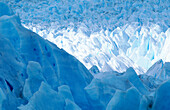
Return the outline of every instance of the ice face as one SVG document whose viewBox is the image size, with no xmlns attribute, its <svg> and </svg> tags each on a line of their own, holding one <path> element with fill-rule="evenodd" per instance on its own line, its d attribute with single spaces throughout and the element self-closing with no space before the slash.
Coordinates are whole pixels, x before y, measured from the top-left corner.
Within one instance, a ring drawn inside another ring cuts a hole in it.
<svg viewBox="0 0 170 110">
<path fill-rule="evenodd" d="M 62 49 L 60 49 L 55 45 L 50 42 L 45 40 L 29 30 L 25 29 L 20 23 L 20 19 L 14 15 L 11 16 L 5 15 L 0 17 L 0 35 L 1 39 L 0 40 L 1 44 L 0 49 L 0 58 L 1 56 L 0 64 L 1 70 L 0 68 L 2 80 L 6 83 L 12 93 L 14 93 L 14 99 L 19 100 L 17 97 L 24 97 L 24 100 L 27 101 L 33 97 L 35 92 L 38 90 L 42 81 L 47 83 L 53 88 L 51 89 L 57 90 L 60 85 L 69 85 L 71 91 L 72 91 L 74 99 L 79 103 L 78 106 L 88 107 L 88 101 L 84 89 L 91 81 L 93 77 L 87 69 L 75 58 L 67 53 Z M 16 102 L 16 106 L 18 106 L 17 104 L 23 101 Z M 6 5 L 2 3 L 4 7 L 8 5 Z M 75 94 L 78 92 L 80 94 Z M 8 97 L 13 97 L 12 95 Z M 22 92 L 23 89 L 23 94 Z"/>
</svg>

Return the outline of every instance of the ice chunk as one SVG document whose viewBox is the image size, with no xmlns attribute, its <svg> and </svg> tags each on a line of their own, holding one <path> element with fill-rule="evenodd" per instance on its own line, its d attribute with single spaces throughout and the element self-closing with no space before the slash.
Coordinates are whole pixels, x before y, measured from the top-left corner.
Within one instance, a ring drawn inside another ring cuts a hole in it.
<svg viewBox="0 0 170 110">
<path fill-rule="evenodd" d="M 69 86 L 65 85 L 61 85 L 63 86 L 58 87 L 58 95 L 64 98 L 65 100 L 65 110 L 81 110 L 79 106 L 76 104 L 75 105 L 74 99 L 70 90 Z"/>
<path fill-rule="evenodd" d="M 170 99 L 169 101 L 170 97 L 170 91 L 169 93 L 170 87 L 170 80 L 167 81 L 160 86 L 156 92 L 155 97 L 154 103 L 153 106 L 153 110 L 169 110 L 170 108 L 169 104 L 170 106 Z"/>
<path fill-rule="evenodd" d="M 89 97 L 89 101 L 91 102 L 93 107 L 95 108 L 99 108 L 102 109 L 106 108 L 107 105 L 117 89 L 120 90 L 124 90 L 124 91 L 131 87 L 131 85 L 128 80 L 129 79 L 127 79 L 123 77 L 117 76 L 119 73 L 115 72 L 112 71 L 112 72 L 99 73 L 95 75 L 95 77 L 92 81 L 85 89 Z"/>
<path fill-rule="evenodd" d="M 38 91 L 38 90 L 40 86 L 42 81 L 46 82 L 42 74 L 42 72 L 41 67 L 39 63 L 33 61 L 29 61 L 27 67 L 28 80 L 27 78 L 25 81 L 25 86 L 24 84 L 23 94 L 26 99 L 29 100 L 36 91 Z"/>
<path fill-rule="evenodd" d="M 112 72 L 114 70 L 105 62 L 101 70 L 101 72 Z"/>
<path fill-rule="evenodd" d="M 110 101 L 108 105 L 107 106 L 106 110 L 139 110 L 140 102 L 140 95 L 138 91 L 134 88 L 130 88 L 127 92 L 125 92 L 117 90 L 113 97 Z"/>
<path fill-rule="evenodd" d="M 92 74 L 98 74 L 100 72 L 97 66 L 93 65 L 89 70 Z"/>
<path fill-rule="evenodd" d="M 102 84 L 102 82 L 101 81 L 97 79 L 93 79 L 90 85 L 88 85 L 85 89 L 87 93 L 89 98 L 89 102 L 90 102 L 92 106 L 91 108 L 94 109 L 104 109 L 109 101 L 113 95 L 115 91 L 115 89 L 110 87 L 107 85 Z"/>
<path fill-rule="evenodd" d="M 60 110 L 64 109 L 65 102 L 63 97 L 60 96 L 56 91 L 52 90 L 50 86 L 47 84 L 43 82 L 42 82 L 40 87 L 38 91 L 31 97 L 27 105 L 23 105 L 17 108 L 20 110 Z"/>
<path fill-rule="evenodd" d="M 68 99 L 65 100 L 66 103 L 65 110 L 80 110 L 82 109 L 70 100 Z"/>
<path fill-rule="evenodd" d="M 36 79 L 40 78 L 38 79 L 44 79 L 42 74 L 42 70 L 40 64 L 38 62 L 30 61 L 29 60 L 27 67 L 27 72 L 28 78 L 32 79 L 33 78 L 38 78 Z"/>
<path fill-rule="evenodd" d="M 61 85 L 63 86 L 59 86 L 58 89 L 58 94 L 66 99 L 70 99 L 69 100 L 74 102 L 74 99 L 70 90 L 69 86 L 65 85 Z"/>
<path fill-rule="evenodd" d="M 85 89 L 88 95 L 91 102 L 92 103 L 93 103 L 94 108 L 105 108 L 109 102 L 111 98 L 115 95 L 115 91 L 121 90 L 122 91 L 126 91 L 131 87 L 136 89 L 139 93 L 139 94 L 144 95 L 150 95 L 150 91 L 145 86 L 139 78 L 133 68 L 128 68 L 126 72 L 122 73 L 118 73 L 113 71 L 111 72 L 109 72 L 99 73 L 93 76 L 95 77 L 92 81 Z"/>
<path fill-rule="evenodd" d="M 162 80 L 160 80 L 152 76 L 149 76 L 145 74 L 139 76 L 142 82 L 151 89 L 157 88 L 162 82 Z"/>
<path fill-rule="evenodd" d="M 166 69 L 164 69 L 166 67 L 167 69 L 166 65 L 165 67 L 164 66 L 164 64 L 162 60 L 157 61 L 154 65 L 153 65 L 150 67 L 146 73 L 148 75 L 156 78 L 162 80 L 164 80 L 168 78 L 168 69 L 167 70 L 167 74 L 165 70 Z M 167 65 L 168 67 L 168 63 L 166 63 Z"/>
<path fill-rule="evenodd" d="M 163 62 L 164 61 L 160 60 L 158 61 L 153 65 L 150 67 L 146 73 L 147 74 L 140 75 L 140 78 L 143 82 L 145 84 L 150 88 L 156 88 L 162 83 L 166 80 L 169 79 L 170 75 L 169 75 L 170 73 L 169 67 L 170 69 L 170 63 L 168 62 L 163 63 Z"/>
<path fill-rule="evenodd" d="M 140 93 L 144 95 L 149 95 L 150 92 L 149 91 L 142 82 L 137 75 L 133 68 L 128 68 L 126 72 L 123 76 L 123 77 L 127 77 L 127 78 L 136 89 L 139 90 Z"/>
</svg>

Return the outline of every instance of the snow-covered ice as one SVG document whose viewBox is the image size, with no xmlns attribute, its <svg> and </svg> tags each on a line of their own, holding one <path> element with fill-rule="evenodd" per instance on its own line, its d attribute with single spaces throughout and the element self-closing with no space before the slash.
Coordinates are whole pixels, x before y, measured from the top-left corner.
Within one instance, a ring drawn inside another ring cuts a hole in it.
<svg viewBox="0 0 170 110">
<path fill-rule="evenodd" d="M 163 32 L 161 26 L 154 25 L 153 27 L 158 34 L 155 38 L 152 36 L 147 36 L 151 29 L 146 26 L 142 26 L 140 30 L 141 36 L 133 36 L 133 25 L 127 25 L 126 28 L 118 27 L 111 32 L 107 30 L 93 33 L 96 30 L 89 30 L 93 34 L 88 35 L 89 31 L 82 29 L 86 32 L 79 33 L 72 31 L 78 38 L 70 37 L 63 35 L 65 33 L 60 34 L 60 38 L 66 39 L 74 44 L 72 41 L 85 43 L 78 48 L 83 53 L 87 51 L 86 63 L 93 62 L 90 64 L 97 64 L 89 70 L 77 59 L 51 42 L 39 36 L 39 35 L 24 27 L 21 23 L 20 17 L 14 14 L 7 4 L 0 2 L 0 110 L 11 110 L 15 109 L 24 110 L 97 110 L 111 110 L 122 109 L 127 110 L 131 109 L 138 110 L 169 110 L 170 99 L 170 63 L 165 61 L 169 59 L 169 51 L 165 52 L 169 46 L 167 39 L 169 39 L 169 30 L 165 25 Z M 47 1 L 42 0 L 38 1 L 34 0 L 24 2 L 19 0 L 6 1 L 14 8 L 16 6 L 15 11 L 19 5 L 11 4 L 14 3 L 20 3 L 23 5 L 27 5 L 22 3 L 27 3 L 30 8 L 24 8 L 28 13 L 33 5 L 29 5 L 29 2 L 42 4 L 48 8 Z M 145 72 L 139 67 L 138 62 L 146 64 L 152 60 L 148 59 L 153 57 L 149 55 L 154 55 L 154 60 L 156 54 L 158 58 L 163 58 L 163 60 L 155 61 L 153 65 L 148 66 L 149 69 Z M 148 3 L 153 4 L 158 4 L 162 6 L 163 2 L 161 1 L 149 3 L 144 0 L 143 5 L 148 8 Z M 112 43 L 114 49 L 110 52 L 105 48 L 109 48 L 108 42 Z M 154 8 L 156 12 L 161 10 L 169 5 L 165 4 L 162 8 L 158 7 Z M 116 13 L 122 10 L 119 6 L 121 3 L 115 6 Z M 141 62 L 137 60 L 136 65 L 129 55 L 132 55 L 135 59 L 141 59 Z M 152 13 L 145 11 L 139 16 L 146 16 Z M 88 48 L 94 48 L 95 51 L 81 48 L 82 46 L 86 46 Z M 98 51 L 98 57 L 95 57 L 96 54 L 89 54 L 90 51 L 94 52 Z M 130 2 L 126 2 L 128 5 L 124 8 L 132 7 Z M 71 46 L 67 46 L 72 50 L 76 49 Z M 99 2 L 95 0 L 92 6 Z M 107 37 L 105 36 L 115 35 L 115 37 Z M 83 58 L 83 54 L 76 54 Z M 121 42 L 130 42 L 125 44 L 121 44 Z M 57 13 L 62 14 L 62 9 Z M 56 3 L 63 3 L 57 0 Z M 136 1 L 135 5 L 140 6 Z M 97 60 L 90 60 L 91 57 Z M 94 11 L 94 7 L 89 9 Z M 78 35 L 85 35 L 81 37 L 78 37 Z M 91 6 L 85 5 L 86 7 L 92 7 Z M 158 21 L 162 19 L 156 18 Z M 58 30 L 64 32 L 66 30 Z M 55 34 L 47 34 L 52 36 Z M 99 52 L 99 48 L 103 50 Z M 137 75 L 142 72 L 144 74 Z M 164 3 L 169 3 L 165 0 Z M 39 29 L 34 27 L 34 30 Z M 71 0 L 71 2 L 78 2 Z M 65 44 L 68 45 L 69 41 Z M 98 39 L 99 36 L 102 39 Z M 131 51 L 134 54 L 130 54 Z M 139 54 L 135 57 L 135 54 Z M 134 40 L 135 44 L 132 43 Z M 53 1 L 50 0 L 49 3 Z M 109 0 L 108 7 L 109 9 Z"/>
</svg>

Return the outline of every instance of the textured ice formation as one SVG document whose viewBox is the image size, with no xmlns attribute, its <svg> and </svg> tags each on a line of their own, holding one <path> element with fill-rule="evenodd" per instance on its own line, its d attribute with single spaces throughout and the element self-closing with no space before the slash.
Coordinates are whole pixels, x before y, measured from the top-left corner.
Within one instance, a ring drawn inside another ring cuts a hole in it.
<svg viewBox="0 0 170 110">
<path fill-rule="evenodd" d="M 74 56 L 78 59 L 89 69 L 95 64 L 100 70 L 105 66 L 105 62 L 115 71 L 122 72 L 126 71 L 127 68 L 132 67 L 136 70 L 138 74 L 142 74 L 153 64 L 157 61 L 161 59 L 165 62 L 170 62 L 169 52 L 170 42 L 169 38 L 170 34 L 170 19 L 169 0 L 94 0 L 31 0 L 27 1 L 23 0 L 13 0 L 7 1 L 3 0 L 6 2 L 15 10 L 15 13 L 19 14 L 23 25 L 37 33 L 43 37 L 49 40 L 54 43 L 60 48 L 62 48 Z"/>
<path fill-rule="evenodd" d="M 123 57 L 118 55 L 116 56 L 117 60 L 115 61 L 126 62 L 120 64 L 116 69 L 122 68 L 127 70 L 121 73 L 115 71 L 105 61 L 105 65 L 101 72 L 95 65 L 89 70 L 74 57 L 58 47 L 54 44 L 44 39 L 32 31 L 25 28 L 21 25 L 20 18 L 13 13 L 6 4 L 0 2 L 0 51 L 0 110 L 12 110 L 14 109 L 25 110 L 93 110 L 127 109 L 142 110 L 152 109 L 153 110 L 169 110 L 170 86 L 170 81 L 169 77 L 170 73 L 170 62 L 165 63 L 161 60 L 155 63 L 146 73 L 139 76 L 137 74 L 133 68 L 129 68 L 126 64 L 133 65 L 132 61 L 125 56 Z M 104 71 L 106 69 L 109 71 Z M 118 59 L 121 58 L 121 61 Z"/>
<path fill-rule="evenodd" d="M 129 88 L 134 88 L 139 92 L 137 92 L 138 94 L 147 95 L 151 94 L 147 87 L 144 85 L 137 75 L 135 71 L 131 68 L 130 68 L 124 73 L 119 73 L 112 71 L 113 72 L 108 72 L 100 73 L 96 74 L 93 80 L 92 81 L 85 89 L 89 97 L 93 102 L 92 101 L 94 109 L 95 108 L 103 108 L 103 109 L 107 107 L 107 105 L 113 96 L 114 98 L 115 96 L 115 92 L 120 91 L 128 91 Z M 115 99 L 113 100 L 117 100 L 119 99 Z M 124 97 L 123 95 L 122 97 Z M 111 101 L 110 103 L 112 103 Z M 110 106 L 109 104 L 108 106 Z M 121 104 L 120 106 L 122 106 Z"/>
<path fill-rule="evenodd" d="M 106 109 L 107 110 L 139 110 L 140 102 L 140 95 L 138 91 L 134 88 L 130 88 L 130 89 L 126 91 L 128 92 L 116 91 L 116 92 L 113 97 L 110 101 Z"/>
<path fill-rule="evenodd" d="M 156 62 L 146 73 L 148 76 L 152 76 L 158 79 L 163 80 L 168 79 L 170 76 L 169 65 L 168 67 L 169 63 L 170 62 L 168 62 L 164 64 L 162 60 L 160 60 Z"/>
<path fill-rule="evenodd" d="M 134 70 L 130 67 L 125 73 L 109 72 L 100 73 L 96 74 L 93 80 L 92 81 L 85 89 L 89 97 L 92 101 L 94 109 L 95 108 L 106 109 L 110 110 L 114 109 L 117 110 L 121 109 L 126 110 L 132 109 L 136 110 L 140 110 L 151 109 L 153 105 L 153 101 L 156 104 L 155 99 L 153 94 L 158 94 L 154 91 L 160 86 L 166 80 L 170 78 L 161 80 L 154 78 L 152 80 L 148 78 L 147 74 L 145 75 L 144 73 L 143 77 L 138 77 Z M 166 86 L 168 88 L 164 91 L 166 92 L 168 98 L 169 90 L 169 88 L 170 87 Z M 163 96 L 167 103 L 169 102 L 168 99 L 165 94 L 165 96 Z M 166 107 L 169 107 L 164 105 L 166 110 L 168 110 Z M 155 71 L 159 69 L 159 67 L 154 69 L 156 70 Z M 164 107 L 161 107 L 161 109 L 164 109 Z"/>
<path fill-rule="evenodd" d="M 25 80 L 25 82 L 23 90 L 23 94 L 26 99 L 29 100 L 36 91 L 38 91 L 38 90 L 40 86 L 42 81 L 45 81 L 45 79 L 42 74 L 42 70 L 40 64 L 36 62 L 30 61 L 29 60 L 27 67 L 27 71 L 28 79 Z"/>
<path fill-rule="evenodd" d="M 93 65 L 95 66 L 92 66 L 89 70 L 91 74 L 96 74 L 100 72 L 97 66 Z"/>
<path fill-rule="evenodd" d="M 19 108 L 18 106 L 19 110 L 59 110 L 63 109 L 68 110 L 81 110 L 79 106 L 74 103 L 74 100 L 70 90 L 68 86 L 64 85 L 63 85 L 59 87 L 58 88 L 59 91 L 57 92 L 53 90 L 50 86 L 43 82 L 42 82 L 39 89 L 30 99 L 28 104 L 26 105 L 21 105 Z"/>
<path fill-rule="evenodd" d="M 170 104 L 170 99 L 169 101 L 170 97 L 170 91 L 169 93 L 170 84 L 170 80 L 168 80 L 168 81 L 162 84 L 158 89 L 156 93 L 154 98 L 155 98 L 153 106 L 153 110 L 169 110 L 170 108 L 170 106 L 166 106 Z M 162 102 L 163 100 L 163 104 Z"/>
<path fill-rule="evenodd" d="M 64 108 L 64 98 L 59 95 L 58 94 L 57 92 L 51 89 L 49 85 L 48 85 L 43 82 L 42 82 L 40 87 L 38 91 L 31 97 L 27 105 L 19 107 L 18 106 L 19 110 L 51 110 L 49 109 L 54 110 L 60 110 Z"/>
<path fill-rule="evenodd" d="M 88 101 L 84 89 L 84 87 L 88 85 L 91 81 L 93 77 L 87 69 L 75 58 L 67 53 L 63 49 L 59 49 L 57 46 L 46 40 L 45 40 L 29 30 L 25 29 L 20 23 L 20 19 L 14 15 L 9 16 L 5 15 L 0 17 L 0 58 L 1 56 L 0 65 L 0 76 L 2 79 L 2 89 L 5 94 L 9 94 L 6 103 L 10 103 L 5 109 L 9 109 L 11 108 L 15 109 L 19 104 L 23 103 L 23 104 L 30 100 L 33 100 L 29 103 L 33 103 L 39 100 L 31 97 L 35 97 L 34 93 L 40 90 L 39 92 L 44 91 L 38 88 L 42 81 L 48 83 L 51 87 L 53 89 L 57 91 L 59 86 L 64 85 L 68 85 L 78 106 L 82 107 L 89 107 Z M 5 8 L 0 8 L 0 10 L 6 10 L 7 5 L 0 3 Z M 14 101 L 11 105 L 10 100 L 10 99 Z M 69 100 L 67 104 L 70 104 Z"/>
</svg>

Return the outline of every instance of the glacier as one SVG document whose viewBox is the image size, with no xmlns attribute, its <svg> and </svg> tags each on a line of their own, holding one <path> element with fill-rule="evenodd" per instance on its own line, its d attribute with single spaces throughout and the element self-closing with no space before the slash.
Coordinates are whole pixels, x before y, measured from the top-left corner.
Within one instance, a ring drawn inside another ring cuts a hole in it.
<svg viewBox="0 0 170 110">
<path fill-rule="evenodd" d="M 65 50 L 70 54 L 76 57 L 80 61 L 89 69 L 95 64 L 101 71 L 105 64 L 110 66 L 113 71 L 125 72 L 127 68 L 132 67 L 137 71 L 137 74 L 142 74 L 146 72 L 154 63 L 161 59 L 165 62 L 170 62 L 169 52 L 170 42 L 169 38 L 170 28 L 169 30 L 170 24 L 169 20 L 170 16 L 169 6 L 170 2 L 169 0 L 9 0 L 1 0 L 9 4 L 14 10 L 14 12 L 20 16 L 22 24 L 26 27 L 37 33 L 44 38 L 56 44 L 59 48 L 63 48 Z"/>
<path fill-rule="evenodd" d="M 121 54 L 116 52 L 109 57 L 113 60 L 106 61 L 107 57 L 104 55 L 99 56 L 100 59 L 106 58 L 103 62 L 103 66 L 99 69 L 100 66 L 94 66 L 89 70 L 75 57 L 71 55 L 61 48 L 49 41 L 39 36 L 39 35 L 24 27 L 19 16 L 15 14 L 7 4 L 0 2 L 0 110 L 82 110 L 127 110 L 131 109 L 136 110 L 169 110 L 170 100 L 170 62 L 161 60 L 157 61 L 144 72 L 138 65 L 134 65 L 134 62 L 128 56 L 124 55 L 125 48 L 121 49 Z M 164 44 L 163 48 L 169 55 L 168 49 L 169 43 L 166 39 L 165 42 L 159 42 Z M 169 28 L 163 34 L 169 39 Z M 119 65 L 118 67 L 112 67 L 109 63 L 109 61 Z M 167 54 L 161 53 L 165 59 L 169 58 Z M 15 2 L 20 3 L 24 1 L 15 0 Z M 117 39 L 127 41 L 128 37 L 127 35 L 127 39 Z M 31 2 L 38 2 L 35 0 L 31 0 Z M 142 38 L 144 41 L 149 39 Z M 100 44 L 97 45 L 101 46 L 99 41 L 95 40 Z M 140 71 L 144 73 L 139 75 Z M 120 37 L 116 36 L 115 39 Z M 141 58 L 144 62 L 146 61 Z M 120 44 L 121 46 L 125 46 Z"/>
<path fill-rule="evenodd" d="M 69 88 L 75 100 L 82 107 L 88 107 L 88 102 L 87 98 L 85 94 L 84 87 L 88 85 L 91 81 L 93 77 L 87 69 L 75 58 L 67 53 L 62 49 L 60 49 L 55 45 L 46 40 L 45 40 L 29 30 L 28 30 L 21 25 L 19 17 L 12 14 L 14 12 L 6 12 L 7 14 L 1 14 L 0 21 L 0 32 L 1 40 L 0 38 L 1 43 L 0 50 L 1 60 L 0 64 L 1 82 L 3 87 L 2 90 L 5 94 L 7 94 L 5 103 L 10 104 L 4 109 L 9 109 L 16 108 L 21 102 L 25 103 L 29 100 L 31 100 L 29 104 L 35 103 L 39 100 L 33 97 L 43 97 L 35 94 L 38 92 L 42 92 L 42 96 L 46 90 L 53 94 L 48 97 L 55 97 L 54 101 L 60 99 L 64 97 L 56 96 L 57 92 L 55 94 L 54 90 L 59 91 L 58 87 L 62 85 L 69 85 Z M 8 6 L 2 3 L 0 3 L 2 6 L 0 10 L 4 13 L 7 8 L 9 10 Z M 68 106 L 74 105 L 74 101 L 67 101 Z M 47 85 L 41 83 L 43 82 L 49 84 L 51 88 Z M 31 109 L 32 106 L 26 106 L 27 109 Z M 42 109 L 40 108 L 36 108 L 37 106 L 36 104 L 33 109 Z M 64 101 L 58 102 L 65 105 Z M 10 100 L 13 100 L 13 103 L 10 103 Z M 75 93 L 78 92 L 79 94 Z M 46 96 L 45 99 L 46 101 Z"/>
</svg>

